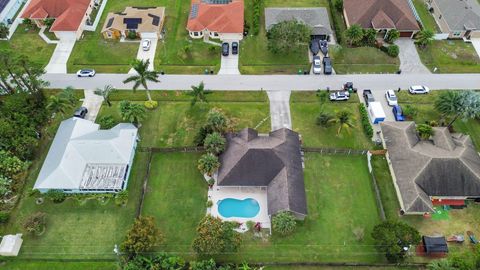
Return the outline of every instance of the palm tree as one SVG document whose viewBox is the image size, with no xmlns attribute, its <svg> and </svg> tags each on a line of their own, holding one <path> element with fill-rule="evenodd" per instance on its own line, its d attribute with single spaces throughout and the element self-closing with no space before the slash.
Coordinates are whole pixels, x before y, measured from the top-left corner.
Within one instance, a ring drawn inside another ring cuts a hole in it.
<svg viewBox="0 0 480 270">
<path fill-rule="evenodd" d="M 350 129 L 354 127 L 354 123 L 353 125 L 350 115 L 350 112 L 346 111 L 341 111 L 337 113 L 335 118 L 331 119 L 330 122 L 336 123 L 338 126 L 337 132 L 337 136 L 344 130 L 346 130 L 348 134 L 349 132 L 350 134 Z"/>
<path fill-rule="evenodd" d="M 452 120 L 448 126 L 449 128 L 453 124 L 458 117 L 459 117 L 462 105 L 461 101 L 462 97 L 458 91 L 449 91 L 445 92 L 442 92 L 435 101 L 434 106 L 437 111 L 441 113 L 444 117 L 449 116 L 454 116 L 453 120 Z"/>
<path fill-rule="evenodd" d="M 433 31 L 429 29 L 424 29 L 417 33 L 416 40 L 417 38 L 416 42 L 420 47 L 424 49 L 428 45 L 433 41 L 434 35 L 435 35 Z"/>
<path fill-rule="evenodd" d="M 211 177 L 213 173 L 220 167 L 220 163 L 217 156 L 214 155 L 210 153 L 209 153 L 202 155 L 202 156 L 198 161 L 198 169 L 199 169 L 201 173 L 206 174 Z"/>
<path fill-rule="evenodd" d="M 225 138 L 219 133 L 218 132 L 214 132 L 212 133 L 207 135 L 204 141 L 204 145 L 207 151 L 208 152 L 213 154 L 218 155 L 224 151 L 226 142 Z"/>
<path fill-rule="evenodd" d="M 129 101 L 121 101 L 120 104 L 120 113 L 123 120 L 128 121 L 134 124 L 134 125 L 138 125 L 140 121 L 144 119 L 146 113 L 145 109 L 142 105 L 138 104 L 132 103 Z"/>
<path fill-rule="evenodd" d="M 75 105 L 78 99 L 75 96 L 75 90 L 73 87 L 69 86 L 65 88 L 64 88 L 60 94 L 59 93 L 60 98 L 62 98 L 66 100 L 67 102 L 73 106 Z"/>
<path fill-rule="evenodd" d="M 432 127 L 430 125 L 426 124 L 420 124 L 416 126 L 416 129 L 419 135 L 422 140 L 427 140 L 432 136 L 434 135 L 434 131 Z"/>
<path fill-rule="evenodd" d="M 65 112 L 67 108 L 71 107 L 71 106 L 67 100 L 63 98 L 59 95 L 53 95 L 55 96 L 50 96 L 49 99 L 47 106 L 47 109 L 54 113 L 59 113 L 63 115 Z"/>
<path fill-rule="evenodd" d="M 118 90 L 111 85 L 107 85 L 102 89 L 98 88 L 95 90 L 95 94 L 98 95 L 102 96 L 104 100 L 107 104 L 110 108 L 111 107 L 111 103 L 109 99 L 110 94 Z"/>
<path fill-rule="evenodd" d="M 212 92 L 208 90 L 203 89 L 205 88 L 203 81 L 197 86 L 191 86 L 192 90 L 186 94 L 192 96 L 191 104 L 192 108 L 198 101 L 208 103 L 206 96 Z"/>
<path fill-rule="evenodd" d="M 158 72 L 148 70 L 149 64 L 150 64 L 150 60 L 148 59 L 146 60 L 136 60 L 132 63 L 132 67 L 137 73 L 137 75 L 134 75 L 130 77 L 123 81 L 124 84 L 132 82 L 134 82 L 133 90 L 136 91 L 141 84 L 145 89 L 147 93 L 148 99 L 150 101 L 152 100 L 147 84 L 148 81 L 157 82 L 161 82 L 157 79 L 158 77 Z"/>
<path fill-rule="evenodd" d="M 347 39 L 350 46 L 356 44 L 362 40 L 364 36 L 364 32 L 360 25 L 355 24 L 351 26 L 344 32 L 345 36 Z"/>
</svg>

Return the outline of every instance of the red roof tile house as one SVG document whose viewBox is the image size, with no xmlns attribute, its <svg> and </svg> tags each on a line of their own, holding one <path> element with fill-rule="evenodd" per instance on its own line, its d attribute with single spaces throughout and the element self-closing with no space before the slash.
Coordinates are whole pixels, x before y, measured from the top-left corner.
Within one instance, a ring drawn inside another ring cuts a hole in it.
<svg viewBox="0 0 480 270">
<path fill-rule="evenodd" d="M 401 37 L 413 37 L 414 34 L 420 30 L 417 20 L 414 14 L 413 7 L 412 8 L 407 0 L 344 0 L 344 16 L 347 27 L 349 27 L 354 24 L 360 25 L 362 27 L 368 29 L 374 29 L 380 32 L 385 33 L 392 29 L 395 29 L 399 31 Z"/>
<path fill-rule="evenodd" d="M 244 24 L 244 4 L 243 0 L 192 0 L 190 12 L 187 25 L 187 29 L 191 38 L 197 39 L 202 38 L 206 39 L 210 38 L 214 38 L 222 40 L 240 40 L 243 38 Z"/>
<path fill-rule="evenodd" d="M 29 18 L 41 28 L 44 24 L 44 20 L 48 18 L 54 18 L 55 20 L 50 29 L 58 38 L 66 37 L 71 38 L 75 36 L 77 40 L 81 37 L 85 23 L 91 12 L 94 4 L 94 0 L 32 0 L 30 2 L 21 16 L 21 18 Z"/>
</svg>

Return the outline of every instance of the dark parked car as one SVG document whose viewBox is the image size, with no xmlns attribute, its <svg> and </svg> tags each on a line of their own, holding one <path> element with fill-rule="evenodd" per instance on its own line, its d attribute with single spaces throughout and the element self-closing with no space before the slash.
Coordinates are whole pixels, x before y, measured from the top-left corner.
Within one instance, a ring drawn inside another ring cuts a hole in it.
<svg viewBox="0 0 480 270">
<path fill-rule="evenodd" d="M 328 54 L 328 42 L 325 40 L 320 40 L 319 43 L 320 46 L 320 50 L 324 56 L 327 56 Z"/>
<path fill-rule="evenodd" d="M 403 112 L 400 106 L 398 105 L 394 105 L 392 111 L 393 113 L 396 121 L 404 121 L 405 119 L 404 114 L 403 116 Z"/>
<path fill-rule="evenodd" d="M 330 75 L 331 73 L 332 75 L 332 65 L 330 57 L 325 57 L 323 58 L 324 74 Z"/>
<path fill-rule="evenodd" d="M 238 49 L 239 45 L 238 42 L 232 42 L 232 54 L 234 55 L 238 54 Z"/>
<path fill-rule="evenodd" d="M 229 54 L 229 43 L 225 42 L 222 45 L 222 55 L 224 56 L 228 56 Z"/>
<path fill-rule="evenodd" d="M 312 39 L 310 45 L 310 49 L 312 53 L 314 56 L 317 55 L 320 50 L 320 48 L 319 43 L 317 39 Z"/>
<path fill-rule="evenodd" d="M 81 108 L 76 109 L 73 115 L 75 117 L 82 118 L 83 120 L 88 112 L 87 108 L 83 107 L 79 107 Z"/>
<path fill-rule="evenodd" d="M 375 100 L 372 93 L 370 89 L 365 89 L 363 92 L 363 97 L 365 101 L 366 106 L 368 107 L 370 102 L 376 101 Z"/>
</svg>

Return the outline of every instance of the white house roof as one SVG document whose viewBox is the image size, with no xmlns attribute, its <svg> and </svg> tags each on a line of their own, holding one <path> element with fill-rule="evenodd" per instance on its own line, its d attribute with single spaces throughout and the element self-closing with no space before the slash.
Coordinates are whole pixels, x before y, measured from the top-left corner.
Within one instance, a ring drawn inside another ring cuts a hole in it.
<svg viewBox="0 0 480 270">
<path fill-rule="evenodd" d="M 129 163 L 134 153 L 134 147 L 138 131 L 136 127 L 131 124 L 119 124 L 109 130 L 99 130 L 99 125 L 81 118 L 71 118 L 61 122 L 33 189 L 120 189 Z"/>
</svg>

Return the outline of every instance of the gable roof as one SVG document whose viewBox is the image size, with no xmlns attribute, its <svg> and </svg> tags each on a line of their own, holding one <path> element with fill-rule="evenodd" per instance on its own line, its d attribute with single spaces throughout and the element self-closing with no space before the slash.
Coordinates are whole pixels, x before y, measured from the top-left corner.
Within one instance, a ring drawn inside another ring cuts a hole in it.
<svg viewBox="0 0 480 270">
<path fill-rule="evenodd" d="M 444 19 L 451 31 L 479 30 L 480 30 L 480 4 L 475 0 L 435 0 L 439 9 L 442 14 Z"/>
<path fill-rule="evenodd" d="M 120 13 L 114 13 L 112 12 L 108 13 L 105 23 L 101 32 L 113 29 L 120 31 L 134 29 L 138 32 L 160 32 L 163 25 L 164 18 L 165 14 L 165 7 L 126 7 L 124 11 Z"/>
<path fill-rule="evenodd" d="M 385 29 L 392 29 L 394 28 L 400 31 L 415 31 L 420 29 L 413 12 L 407 1 L 408 0 L 344 0 L 344 10 L 350 25 L 357 24 L 364 28 Z"/>
<path fill-rule="evenodd" d="M 21 18 L 41 19 L 50 18 L 56 18 L 50 30 L 51 31 L 77 31 L 92 0 L 31 0 L 31 1 L 22 14 Z"/>
<path fill-rule="evenodd" d="M 312 35 L 328 35 L 332 34 L 332 30 L 330 24 L 327 8 L 321 8 L 265 8 L 265 19 L 266 29 L 268 30 L 274 25 L 281 22 L 286 21 L 296 20 L 303 23 L 308 26 L 312 27 Z"/>
<path fill-rule="evenodd" d="M 128 165 L 134 154 L 134 148 L 137 135 L 137 128 L 130 124 L 119 124 L 109 130 L 99 130 L 99 125 L 81 118 L 71 118 L 63 121 L 60 125 L 35 183 L 34 189 L 121 189 Z"/>
<path fill-rule="evenodd" d="M 187 26 L 187 30 L 192 31 L 202 31 L 206 29 L 210 31 L 221 33 L 243 33 L 244 27 L 244 4 L 243 0 L 227 0 L 223 1 L 203 0 L 192 0 Z"/>
<path fill-rule="evenodd" d="M 433 207 L 430 197 L 436 196 L 451 197 L 480 196 L 480 158 L 469 136 L 460 134 L 451 134 L 446 127 L 434 127 L 435 134 L 432 141 L 421 141 L 416 134 L 415 122 L 381 122 L 381 128 L 386 146 L 392 165 L 393 171 L 405 212 L 433 212 Z"/>
<path fill-rule="evenodd" d="M 227 135 L 227 149 L 220 157 L 221 166 L 218 171 L 217 182 L 219 186 L 248 186 L 267 187 L 268 213 L 272 215 L 280 211 L 290 211 L 302 215 L 306 215 L 307 211 L 299 137 L 297 133 L 289 129 L 284 128 L 271 132 L 268 136 L 260 135 L 254 129 L 244 129 L 238 133 L 231 133 Z"/>
</svg>

